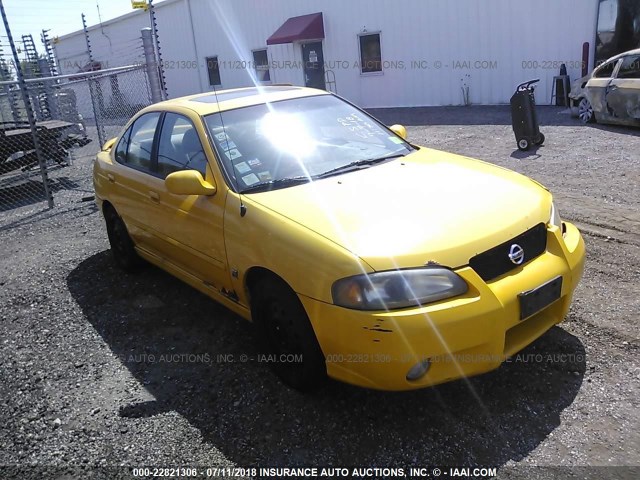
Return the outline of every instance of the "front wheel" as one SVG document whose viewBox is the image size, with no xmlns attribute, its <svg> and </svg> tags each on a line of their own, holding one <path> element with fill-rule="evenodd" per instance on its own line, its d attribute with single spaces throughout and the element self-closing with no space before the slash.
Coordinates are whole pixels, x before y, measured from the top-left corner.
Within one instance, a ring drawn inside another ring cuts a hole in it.
<svg viewBox="0 0 640 480">
<path fill-rule="evenodd" d="M 592 106 L 587 98 L 582 98 L 579 103 L 578 108 L 578 116 L 582 123 L 586 124 L 591 123 L 595 121 L 595 117 L 594 112 Z"/>
<path fill-rule="evenodd" d="M 541 145 L 544 143 L 545 139 L 545 137 L 543 133 L 541 133 L 536 137 L 535 144 L 537 145 Z"/>
<path fill-rule="evenodd" d="M 251 289 L 251 302 L 252 316 L 258 331 L 260 342 L 269 355 L 269 364 L 284 383 L 300 391 L 310 391 L 318 387 L 326 378 L 326 368 L 325 359 L 305 310 L 299 299 L 290 287 L 278 278 L 264 278 Z"/>
</svg>

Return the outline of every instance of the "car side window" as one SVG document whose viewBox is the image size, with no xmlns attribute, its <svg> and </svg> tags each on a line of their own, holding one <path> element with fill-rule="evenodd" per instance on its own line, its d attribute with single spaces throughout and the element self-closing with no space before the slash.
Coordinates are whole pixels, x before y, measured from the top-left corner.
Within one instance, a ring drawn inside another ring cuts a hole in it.
<svg viewBox="0 0 640 480">
<path fill-rule="evenodd" d="M 122 163 L 126 163 L 126 156 L 129 143 L 129 140 L 131 132 L 131 126 L 122 136 L 117 145 L 115 151 L 115 158 L 117 162 Z"/>
<path fill-rule="evenodd" d="M 163 178 L 176 171 L 190 169 L 199 171 L 205 177 L 207 160 L 196 129 L 190 120 L 184 116 L 173 113 L 166 113 L 164 119 L 158 147 L 158 174 Z"/>
<path fill-rule="evenodd" d="M 136 168 L 151 171 L 152 167 L 151 157 L 154 137 L 156 129 L 160 116 L 160 112 L 154 112 L 143 115 L 136 120 L 131 129 L 128 149 L 126 159 L 126 164 Z"/>
<path fill-rule="evenodd" d="M 624 59 L 617 76 L 619 78 L 633 78 L 635 79 L 640 78 L 640 54 L 635 56 L 629 56 Z"/>
<path fill-rule="evenodd" d="M 594 78 L 608 78 L 612 77 L 614 69 L 617 64 L 617 60 L 606 63 L 594 74 Z"/>
</svg>

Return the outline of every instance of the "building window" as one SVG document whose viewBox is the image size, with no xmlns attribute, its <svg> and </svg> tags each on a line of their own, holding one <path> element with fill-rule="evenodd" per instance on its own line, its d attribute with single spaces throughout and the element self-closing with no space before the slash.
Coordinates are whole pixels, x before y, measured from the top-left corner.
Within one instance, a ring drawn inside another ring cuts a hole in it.
<svg viewBox="0 0 640 480">
<path fill-rule="evenodd" d="M 382 72 L 382 65 L 381 50 L 380 35 L 378 32 L 373 34 L 363 34 L 359 35 L 360 57 L 361 74 L 369 73 Z"/>
<path fill-rule="evenodd" d="M 257 81 L 265 83 L 271 81 L 269 67 L 268 57 L 266 49 L 262 49 L 253 51 L 253 58 Z"/>
<path fill-rule="evenodd" d="M 635 49 L 640 47 L 640 3 L 636 0 L 600 0 L 598 16 L 595 59 L 595 64 L 599 65 L 616 54 Z"/>
<path fill-rule="evenodd" d="M 221 85 L 221 80 L 219 67 L 218 56 L 208 57 L 207 56 L 206 60 L 209 82 L 209 86 L 216 86 Z"/>
</svg>

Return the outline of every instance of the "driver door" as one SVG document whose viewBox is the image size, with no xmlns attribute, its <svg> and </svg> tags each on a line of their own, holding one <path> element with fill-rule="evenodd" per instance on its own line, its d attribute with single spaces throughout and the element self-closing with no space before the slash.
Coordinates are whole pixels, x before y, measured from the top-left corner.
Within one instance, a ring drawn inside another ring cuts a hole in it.
<svg viewBox="0 0 640 480">
<path fill-rule="evenodd" d="M 215 185 L 213 175 L 198 132 L 190 118 L 177 113 L 167 112 L 164 116 L 158 141 L 156 161 L 156 174 L 150 184 L 150 197 L 155 204 L 157 215 L 155 215 L 153 229 L 158 236 L 157 249 L 164 259 L 180 269 L 196 277 L 208 285 L 220 290 L 230 287 L 230 279 L 227 270 L 223 231 L 223 218 L 226 190 L 222 189 L 212 196 L 198 195 L 174 195 L 167 190 L 164 180 L 167 175 L 176 171 L 190 169 L 199 171 L 206 180 Z"/>
<path fill-rule="evenodd" d="M 589 101 L 592 106 L 597 119 L 602 118 L 608 118 L 610 114 L 607 108 L 606 96 L 607 96 L 611 82 L 617 67 L 619 60 L 614 60 L 604 64 L 595 71 L 592 77 L 588 82 L 587 87 L 587 93 Z"/>
</svg>

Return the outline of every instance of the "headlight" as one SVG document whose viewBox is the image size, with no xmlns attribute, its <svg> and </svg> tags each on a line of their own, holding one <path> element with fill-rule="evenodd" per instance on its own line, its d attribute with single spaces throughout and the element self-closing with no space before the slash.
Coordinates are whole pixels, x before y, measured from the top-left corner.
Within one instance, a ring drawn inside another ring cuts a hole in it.
<svg viewBox="0 0 640 480">
<path fill-rule="evenodd" d="M 403 270 L 396 270 L 355 276 L 342 279 L 335 282 L 332 287 L 333 300 L 336 305 L 351 309 L 364 310 L 390 310 L 422 305 L 465 293 L 468 289 L 466 282 L 454 272 L 445 268 L 437 267 Z"/>
<path fill-rule="evenodd" d="M 561 229 L 562 229 L 562 221 L 558 212 L 553 202 L 552 201 L 551 208 L 549 224 L 557 227 Z"/>
</svg>

